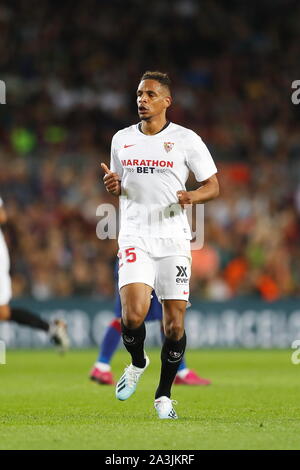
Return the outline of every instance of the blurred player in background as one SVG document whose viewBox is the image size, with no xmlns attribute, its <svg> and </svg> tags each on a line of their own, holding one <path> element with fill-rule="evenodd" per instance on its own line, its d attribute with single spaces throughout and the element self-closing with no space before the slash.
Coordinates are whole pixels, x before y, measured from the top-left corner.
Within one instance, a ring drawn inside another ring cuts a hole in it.
<svg viewBox="0 0 300 470">
<path fill-rule="evenodd" d="M 114 385 L 115 383 L 110 364 L 113 356 L 118 347 L 121 336 L 121 320 L 122 310 L 120 296 L 118 292 L 115 304 L 115 317 L 106 329 L 100 349 L 98 358 L 90 374 L 90 379 L 100 384 L 109 385 Z M 210 385 L 211 381 L 207 379 L 200 377 L 194 370 L 188 369 L 184 357 L 179 366 L 175 379 L 174 384 L 181 385 Z M 144 322 L 158 321 L 160 322 L 162 342 L 164 342 L 165 338 L 162 321 L 162 307 L 154 291 L 153 292 L 149 311 Z M 117 270 L 116 268 L 115 273 L 116 281 L 117 279 Z"/>
<path fill-rule="evenodd" d="M 7 222 L 7 214 L 3 206 L 3 202 L 0 196 L 0 321 L 14 322 L 18 324 L 43 331 L 49 335 L 51 341 L 64 351 L 68 349 L 69 345 L 69 340 L 66 329 L 66 324 L 64 321 L 56 319 L 51 324 L 40 317 L 24 308 L 14 307 L 10 307 L 9 303 L 12 295 L 11 280 L 9 272 L 10 264 L 8 249 L 1 229 L 1 226 Z"/>
<path fill-rule="evenodd" d="M 116 397 L 124 402 L 135 392 L 139 380 L 151 361 L 143 350 L 146 333 L 144 320 L 149 310 L 151 299 L 151 294 L 154 289 L 163 306 L 163 320 L 165 339 L 161 353 L 161 373 L 158 387 L 155 394 L 154 406 L 160 419 L 178 419 L 171 398 L 171 389 L 186 347 L 186 336 L 184 328 L 184 316 L 189 297 L 189 282 L 191 267 L 190 241 L 191 234 L 184 205 L 189 204 L 202 204 L 217 197 L 219 193 L 216 166 L 207 148 L 199 136 L 191 130 L 168 121 L 166 117 L 166 111 L 172 102 L 169 76 L 160 72 L 146 72 L 141 79 L 137 91 L 137 104 L 140 123 L 121 130 L 115 134 L 112 140 L 110 170 L 103 162 L 102 167 L 105 172 L 104 181 L 107 191 L 116 196 L 120 196 L 121 222 L 119 237 L 119 285 L 122 307 L 122 336 L 124 345 L 131 356 L 132 362 L 125 370 L 116 387 Z M 194 173 L 196 180 L 202 184 L 197 190 L 187 192 L 185 186 L 190 170 Z"/>
</svg>

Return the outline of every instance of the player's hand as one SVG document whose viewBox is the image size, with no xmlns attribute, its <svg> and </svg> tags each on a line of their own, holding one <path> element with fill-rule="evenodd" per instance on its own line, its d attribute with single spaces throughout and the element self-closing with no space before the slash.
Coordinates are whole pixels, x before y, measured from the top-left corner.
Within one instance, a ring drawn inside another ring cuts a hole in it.
<svg viewBox="0 0 300 470">
<path fill-rule="evenodd" d="M 194 200 L 193 195 L 191 191 L 190 192 L 181 190 L 179 191 L 177 191 L 177 195 L 179 203 L 180 204 L 183 209 L 185 205 L 193 204 Z"/>
<path fill-rule="evenodd" d="M 113 173 L 107 166 L 106 164 L 102 163 L 101 162 L 101 166 L 105 173 L 105 175 L 103 178 L 105 187 L 108 192 L 116 196 L 118 196 L 119 195 L 121 191 L 121 187 L 119 179 L 119 175 L 117 173 Z"/>
</svg>

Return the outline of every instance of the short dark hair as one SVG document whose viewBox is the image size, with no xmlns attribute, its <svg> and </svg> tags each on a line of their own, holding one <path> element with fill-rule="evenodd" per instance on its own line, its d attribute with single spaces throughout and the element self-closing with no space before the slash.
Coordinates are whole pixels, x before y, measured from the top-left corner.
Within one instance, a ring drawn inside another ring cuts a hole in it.
<svg viewBox="0 0 300 470">
<path fill-rule="evenodd" d="M 141 80 L 141 81 L 149 79 L 151 80 L 155 80 L 162 84 L 163 86 L 167 87 L 171 95 L 171 81 L 168 75 L 165 73 L 158 71 L 147 71 L 142 75 Z"/>
</svg>

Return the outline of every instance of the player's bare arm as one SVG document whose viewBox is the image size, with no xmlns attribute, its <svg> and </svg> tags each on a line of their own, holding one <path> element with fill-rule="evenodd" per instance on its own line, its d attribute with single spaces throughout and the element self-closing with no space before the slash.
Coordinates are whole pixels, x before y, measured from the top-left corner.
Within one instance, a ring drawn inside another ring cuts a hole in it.
<svg viewBox="0 0 300 470">
<path fill-rule="evenodd" d="M 0 225 L 2 225 L 6 223 L 7 221 L 7 214 L 4 208 L 2 207 L 0 207 Z"/>
<path fill-rule="evenodd" d="M 118 174 L 113 172 L 108 168 L 106 164 L 102 163 L 101 162 L 101 166 L 105 173 L 105 175 L 103 179 L 107 191 L 115 196 L 119 196 L 121 192 L 121 186 Z"/>
<path fill-rule="evenodd" d="M 219 185 L 218 180 L 216 175 L 214 175 L 202 182 L 202 186 L 196 190 L 192 191 L 178 191 L 177 194 L 179 202 L 182 207 L 187 204 L 199 204 L 207 202 L 216 198 L 219 196 Z"/>
</svg>

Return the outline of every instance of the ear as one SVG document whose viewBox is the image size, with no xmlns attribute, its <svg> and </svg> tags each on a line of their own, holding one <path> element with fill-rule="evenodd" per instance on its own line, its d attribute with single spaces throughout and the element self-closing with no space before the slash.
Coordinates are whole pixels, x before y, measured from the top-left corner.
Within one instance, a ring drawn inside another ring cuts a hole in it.
<svg viewBox="0 0 300 470">
<path fill-rule="evenodd" d="M 167 108 L 171 106 L 172 102 L 172 97 L 170 96 L 166 96 L 165 98 L 166 106 Z"/>
</svg>

